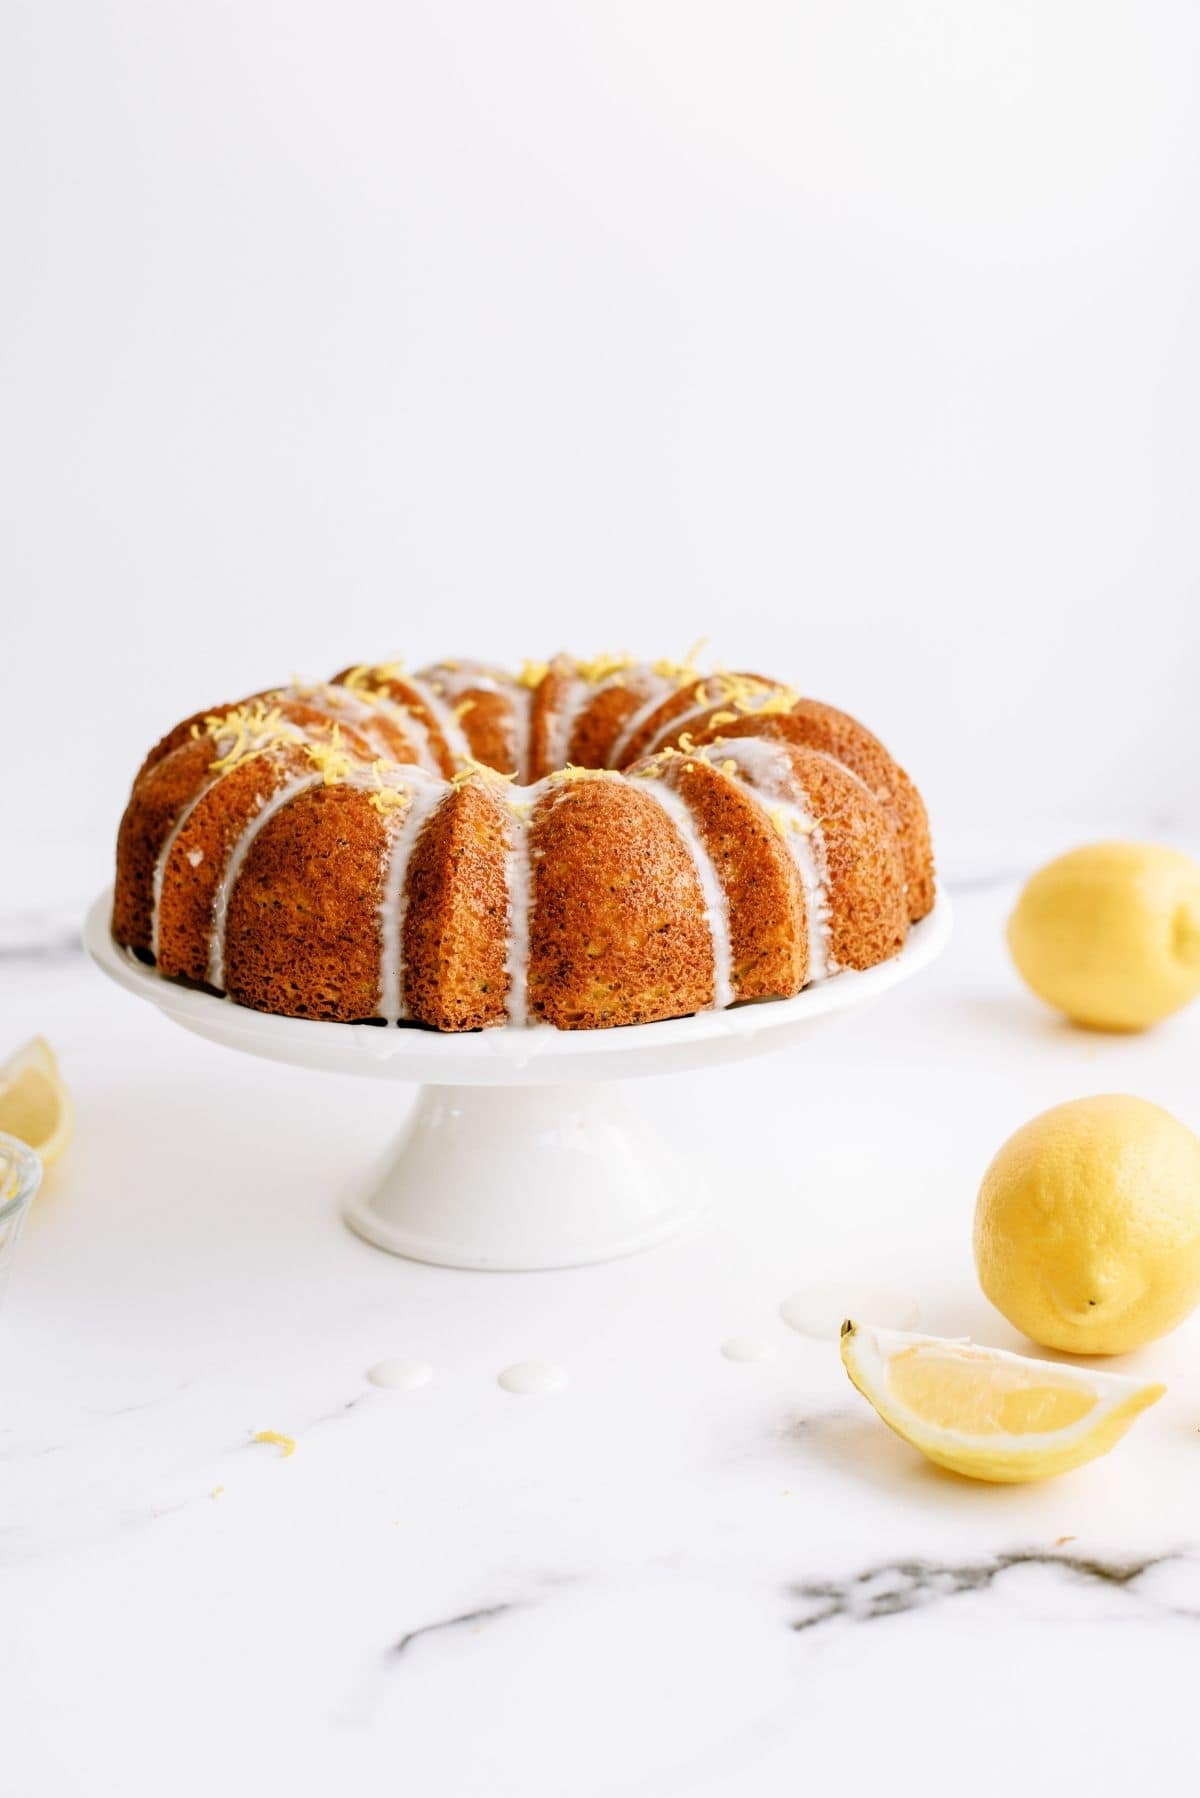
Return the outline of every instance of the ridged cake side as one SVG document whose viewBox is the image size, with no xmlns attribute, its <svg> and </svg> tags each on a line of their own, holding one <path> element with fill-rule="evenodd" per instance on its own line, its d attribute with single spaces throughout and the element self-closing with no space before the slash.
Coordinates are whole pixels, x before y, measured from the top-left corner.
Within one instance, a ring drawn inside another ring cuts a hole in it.
<svg viewBox="0 0 1200 1798">
<path fill-rule="evenodd" d="M 690 665 L 559 659 L 512 675 L 477 662 L 448 662 L 411 677 L 397 664 L 349 669 L 330 686 L 285 688 L 186 720 L 155 746 L 138 774 L 119 834 L 113 936 L 167 976 L 202 985 L 256 1010 L 339 1021 L 413 1022 L 447 1032 L 543 1022 L 568 1030 L 651 1021 L 752 999 L 791 996 L 813 981 L 889 958 L 933 901 L 932 857 L 920 795 L 875 738 L 848 716 L 754 675 L 698 676 Z"/>
</svg>

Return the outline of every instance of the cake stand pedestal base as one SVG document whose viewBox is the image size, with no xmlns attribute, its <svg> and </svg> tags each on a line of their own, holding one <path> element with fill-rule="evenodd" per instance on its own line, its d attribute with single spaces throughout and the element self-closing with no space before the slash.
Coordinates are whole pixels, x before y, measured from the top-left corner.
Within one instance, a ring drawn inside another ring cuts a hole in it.
<svg viewBox="0 0 1200 1798">
<path fill-rule="evenodd" d="M 344 1208 L 345 1221 L 366 1240 L 397 1255 L 455 1268 L 507 1270 L 549 1269 L 598 1262 L 653 1245 L 679 1229 L 705 1206 L 706 1178 L 680 1143 L 665 1141 L 639 1109 L 626 1109 L 623 1082 L 729 1064 L 811 1041 L 812 1032 L 879 998 L 932 963 L 950 937 L 950 907 L 943 894 L 931 915 L 913 928 L 900 955 L 864 972 L 845 972 L 794 997 L 622 1028 L 560 1032 L 548 1026 L 455 1033 L 314 1021 L 264 1014 L 165 979 L 115 946 L 109 931 L 112 892 L 99 895 L 84 924 L 86 949 L 108 977 L 195 1034 L 250 1056 L 318 1071 L 417 1084 L 417 1104 L 386 1173 Z"/>
<path fill-rule="evenodd" d="M 703 1209 L 708 1194 L 703 1173 L 628 1105 L 620 1082 L 521 1087 L 423 1086 L 393 1159 L 380 1180 L 344 1205 L 344 1218 L 356 1232 L 378 1247 L 419 1261 L 472 1270 L 545 1270 L 603 1261 L 649 1247 L 677 1231 Z"/>
</svg>

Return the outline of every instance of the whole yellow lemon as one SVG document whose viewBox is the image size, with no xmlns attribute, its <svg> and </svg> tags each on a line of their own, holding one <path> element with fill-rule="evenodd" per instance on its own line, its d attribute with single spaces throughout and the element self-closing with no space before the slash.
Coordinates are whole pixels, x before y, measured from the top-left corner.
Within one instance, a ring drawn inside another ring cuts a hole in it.
<svg viewBox="0 0 1200 1798">
<path fill-rule="evenodd" d="M 1165 1110 L 1136 1096 L 1106 1095 L 1065 1103 L 1034 1118 L 1003 1144 L 984 1175 L 974 1215 L 974 1251 L 981 1287 L 998 1311 L 1038 1344 L 1078 1354 L 1115 1354 L 1134 1349 L 1176 1328 L 1200 1300 L 1200 1138 Z"/>
<path fill-rule="evenodd" d="M 1008 924 L 1008 942 L 1019 973 L 1038 996 L 1079 1024 L 1106 1030 L 1139 1030 L 1157 1022 L 1191 1001 L 1200 991 L 1200 867 L 1180 851 L 1147 844 L 1108 842 L 1077 849 L 1048 864 L 1028 881 Z"/>
</svg>

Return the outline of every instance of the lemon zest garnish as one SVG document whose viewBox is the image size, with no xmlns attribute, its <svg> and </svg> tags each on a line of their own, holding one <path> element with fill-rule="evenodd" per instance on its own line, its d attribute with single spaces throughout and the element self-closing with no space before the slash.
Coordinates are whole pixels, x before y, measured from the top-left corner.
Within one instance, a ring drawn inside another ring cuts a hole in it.
<svg viewBox="0 0 1200 1798">
<path fill-rule="evenodd" d="M 715 713 L 708 721 L 708 728 L 718 728 L 728 723 L 736 723 L 738 716 L 736 712 L 726 710 L 722 710 Z"/>
<path fill-rule="evenodd" d="M 563 768 L 553 771 L 547 778 L 551 784 L 573 784 L 587 780 L 613 778 L 614 771 L 584 767 L 568 763 Z"/>
<path fill-rule="evenodd" d="M 300 731 L 284 721 L 279 705 L 269 707 L 260 699 L 248 704 L 236 707 L 225 713 L 206 715 L 202 725 L 192 727 L 196 736 L 206 734 L 212 738 L 218 753 L 209 766 L 214 772 L 227 773 L 266 748 L 281 743 L 300 743 L 303 739 Z M 229 747 L 221 748 L 228 738 Z"/>
<path fill-rule="evenodd" d="M 739 769 L 737 762 L 730 758 L 723 761 L 720 765 L 720 772 L 728 776 L 737 776 Z"/>
<path fill-rule="evenodd" d="M 791 687 L 784 687 L 767 695 L 760 703 L 743 708 L 754 716 L 782 715 L 790 713 L 801 696 Z"/>
<path fill-rule="evenodd" d="M 575 659 L 574 666 L 577 676 L 590 684 L 599 684 L 614 674 L 622 672 L 633 665 L 632 658 L 627 654 L 617 656 L 602 654 L 588 661 Z"/>
<path fill-rule="evenodd" d="M 281 1458 L 288 1458 L 295 1453 L 296 1445 L 295 1439 L 289 1435 L 272 1430 L 259 1430 L 252 1438 L 252 1442 L 276 1446 L 281 1450 Z"/>
<path fill-rule="evenodd" d="M 453 708 L 453 717 L 460 722 L 466 715 L 476 707 L 478 701 L 468 696 L 456 704 Z"/>
<path fill-rule="evenodd" d="M 462 759 L 450 782 L 453 787 L 460 787 L 473 778 L 478 778 L 489 784 L 506 786 L 517 779 L 517 770 L 504 774 L 473 758 L 468 757 Z"/>
<path fill-rule="evenodd" d="M 549 672 L 549 666 L 546 662 L 527 659 L 523 663 L 522 668 L 516 679 L 518 684 L 532 690 L 538 688 Z"/>
<path fill-rule="evenodd" d="M 224 1485 L 216 1485 L 210 1492 L 210 1498 L 217 1501 L 224 1493 L 225 1489 Z"/>
<path fill-rule="evenodd" d="M 386 663 L 357 665 L 349 670 L 343 678 L 341 684 L 362 701 L 371 705 L 396 705 L 400 703 L 387 690 L 389 682 L 406 679 L 403 658 Z"/>
<path fill-rule="evenodd" d="M 309 742 L 304 745 L 306 756 L 321 774 L 325 785 L 330 786 L 345 781 L 358 765 L 354 756 L 341 745 L 341 727 L 335 721 L 329 728 L 330 740 L 328 744 Z"/>
<path fill-rule="evenodd" d="M 411 802 L 411 792 L 406 789 L 387 784 L 382 776 L 397 765 L 378 759 L 372 763 L 371 771 L 376 789 L 370 794 L 369 802 L 381 816 L 389 812 L 406 808 Z"/>
</svg>

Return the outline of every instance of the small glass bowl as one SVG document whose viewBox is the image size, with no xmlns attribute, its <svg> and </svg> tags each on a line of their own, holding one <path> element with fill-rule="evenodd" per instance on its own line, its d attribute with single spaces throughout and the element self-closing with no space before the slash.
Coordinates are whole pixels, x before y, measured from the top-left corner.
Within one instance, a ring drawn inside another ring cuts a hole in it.
<svg viewBox="0 0 1200 1798">
<path fill-rule="evenodd" d="M 17 1138 L 0 1132 L 0 1295 L 4 1288 L 23 1223 L 42 1179 L 43 1167 L 39 1156 Z"/>
</svg>

